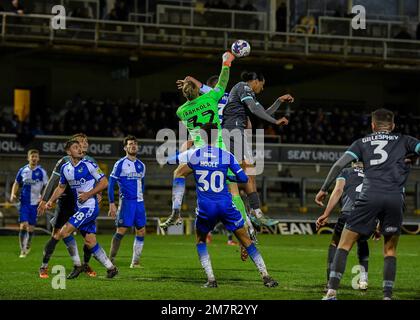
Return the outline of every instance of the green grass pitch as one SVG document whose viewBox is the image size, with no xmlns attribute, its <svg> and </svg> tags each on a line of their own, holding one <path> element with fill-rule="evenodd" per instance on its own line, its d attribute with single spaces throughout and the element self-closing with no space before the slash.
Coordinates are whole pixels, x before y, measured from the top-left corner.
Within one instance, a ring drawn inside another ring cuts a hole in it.
<svg viewBox="0 0 420 320">
<path fill-rule="evenodd" d="M 240 260 L 238 247 L 226 246 L 226 236 L 214 235 L 212 243 L 208 245 L 215 274 L 219 285 L 217 289 L 200 288 L 205 281 L 205 275 L 198 260 L 193 236 L 166 236 L 148 235 L 145 240 L 145 245 L 142 257 L 143 269 L 129 269 L 133 236 L 129 235 L 123 239 L 116 263 L 120 270 L 119 275 L 113 279 L 106 279 L 105 269 L 92 257 L 91 265 L 98 273 L 98 277 L 93 279 L 84 274 L 75 280 L 66 280 L 66 289 L 53 289 L 51 285 L 53 275 L 48 279 L 39 279 L 38 272 L 43 248 L 48 236 L 36 236 L 34 240 L 32 251 L 26 259 L 19 259 L 18 238 L 10 236 L 0 237 L 0 299 L 151 299 L 155 300 L 166 299 L 174 300 L 215 299 L 321 299 L 325 282 L 325 262 L 330 235 L 312 236 L 299 236 L 259 235 L 259 248 L 262 253 L 269 271 L 280 284 L 277 288 L 265 288 L 252 262 Z M 420 299 L 420 236 L 402 236 L 399 243 L 398 268 L 395 289 L 395 299 Z M 338 299 L 382 299 L 382 243 L 369 240 L 370 250 L 369 290 L 365 293 L 352 289 L 352 267 L 357 264 L 355 248 L 351 251 Z M 65 265 L 67 274 L 71 269 L 72 264 L 63 243 L 60 242 L 50 263 L 50 268 L 55 265 Z M 111 235 L 99 235 L 99 241 L 108 253 Z M 80 253 L 82 242 L 81 237 L 77 235 Z"/>
</svg>

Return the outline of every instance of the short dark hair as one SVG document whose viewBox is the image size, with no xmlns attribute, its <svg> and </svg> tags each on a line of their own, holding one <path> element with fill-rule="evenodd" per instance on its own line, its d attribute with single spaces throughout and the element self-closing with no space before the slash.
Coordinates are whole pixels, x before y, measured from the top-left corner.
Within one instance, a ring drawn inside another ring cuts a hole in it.
<svg viewBox="0 0 420 320">
<path fill-rule="evenodd" d="M 372 122 L 374 122 L 378 127 L 389 126 L 393 124 L 394 122 L 394 113 L 391 111 L 387 109 L 381 108 L 382 109 L 378 109 L 373 112 L 372 113 Z"/>
<path fill-rule="evenodd" d="M 241 79 L 244 81 L 248 81 L 257 80 L 262 81 L 265 79 L 263 74 L 261 73 L 263 72 L 253 72 L 243 71 L 241 74 Z"/>
<path fill-rule="evenodd" d="M 82 138 L 82 139 L 86 138 L 87 140 L 87 135 L 84 133 L 77 133 L 73 135 L 70 140 L 74 140 L 78 138 Z"/>
<path fill-rule="evenodd" d="M 74 139 L 72 139 L 68 140 L 65 144 L 64 149 L 66 151 L 70 149 L 73 144 L 79 144 L 79 142 L 78 141 Z"/>
<path fill-rule="evenodd" d="M 219 76 L 218 75 L 215 75 L 211 76 L 211 77 L 207 79 L 206 84 L 211 87 L 215 87 L 219 80 Z"/>
<path fill-rule="evenodd" d="M 30 149 L 29 151 L 28 149 L 27 156 L 29 156 L 33 154 L 40 154 L 39 150 L 35 149 Z"/>
<path fill-rule="evenodd" d="M 201 130 L 202 130 L 206 133 L 207 141 L 208 139 L 207 144 L 211 144 L 216 142 L 217 140 L 218 127 L 217 124 L 213 123 L 206 123 L 201 126 Z"/>
<path fill-rule="evenodd" d="M 128 142 L 129 141 L 133 140 L 137 142 L 137 138 L 133 135 L 129 135 L 125 137 L 123 141 L 124 146 L 127 146 Z"/>
</svg>

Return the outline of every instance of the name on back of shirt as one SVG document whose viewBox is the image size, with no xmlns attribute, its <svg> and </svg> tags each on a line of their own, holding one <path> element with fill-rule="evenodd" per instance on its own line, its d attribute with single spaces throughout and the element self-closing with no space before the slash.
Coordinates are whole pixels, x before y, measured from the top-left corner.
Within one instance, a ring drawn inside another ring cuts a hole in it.
<svg viewBox="0 0 420 320">
<path fill-rule="evenodd" d="M 392 141 L 400 139 L 399 138 L 399 136 L 397 135 L 379 134 L 377 135 L 368 136 L 363 138 L 362 137 L 362 142 L 365 143 L 376 140 L 388 140 Z"/>
<path fill-rule="evenodd" d="M 217 168 L 219 164 L 218 162 L 202 161 L 200 161 L 200 166 L 205 167 Z"/>
<path fill-rule="evenodd" d="M 195 114 L 196 112 L 211 106 L 211 104 L 207 102 L 207 103 L 201 105 L 195 108 L 184 112 L 184 117 Z"/>
</svg>

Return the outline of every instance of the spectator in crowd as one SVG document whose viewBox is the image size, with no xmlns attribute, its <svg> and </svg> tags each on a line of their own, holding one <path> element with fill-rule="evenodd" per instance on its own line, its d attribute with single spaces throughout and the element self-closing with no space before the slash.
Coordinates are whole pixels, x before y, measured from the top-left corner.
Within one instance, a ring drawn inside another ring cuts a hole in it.
<svg viewBox="0 0 420 320">
<path fill-rule="evenodd" d="M 233 1 L 230 7 L 228 8 L 231 10 L 235 10 L 239 11 L 243 10 L 243 6 L 241 6 L 241 1 Z"/>
<path fill-rule="evenodd" d="M 129 11 L 127 4 L 124 0 L 117 0 L 115 4 L 116 15 L 119 21 L 128 21 Z"/>
<path fill-rule="evenodd" d="M 43 108 L 42 114 L 34 117 L 31 123 L 27 122 L 21 123 L 16 115 L 6 112 L 4 108 L 0 108 L 0 133 L 24 133 L 28 136 L 44 133 L 54 135 L 70 135 L 76 132 L 88 132 L 90 136 L 119 137 L 129 134 L 144 138 L 155 138 L 157 132 L 163 128 L 169 128 L 175 131 L 178 129 L 178 120 L 175 113 L 177 102 L 173 101 L 168 103 L 161 101 L 155 101 L 148 103 L 139 99 L 128 98 L 115 101 L 108 99 L 98 100 L 91 98 L 84 99 L 78 94 L 58 108 L 53 107 Z M 350 108 L 334 108 L 331 112 L 321 108 L 315 109 L 306 109 L 301 107 L 290 114 L 290 125 L 282 128 L 270 127 L 265 128 L 265 134 L 278 136 L 272 140 L 266 140 L 266 142 L 278 142 L 294 144 L 312 144 L 349 145 L 355 140 L 366 135 L 371 113 L 367 111 L 357 112 Z M 420 138 L 420 118 L 413 114 L 405 114 L 399 113 L 397 117 L 398 121 L 396 131 Z M 253 128 L 263 128 L 261 121 L 255 121 Z M 402 108 L 391 105 L 384 105 L 390 109 Z"/>
<path fill-rule="evenodd" d="M 300 187 L 299 188 L 299 183 L 293 182 L 280 182 L 280 188 L 282 193 L 287 194 L 287 197 L 291 198 L 293 197 L 294 198 L 299 197 Z M 291 178 L 293 177 L 289 168 L 286 168 L 283 172 L 283 170 L 278 172 L 278 176 L 281 177 L 287 178 Z"/>
<path fill-rule="evenodd" d="M 12 10 L 11 11 L 17 14 L 22 15 L 24 14 L 24 9 L 23 5 L 18 1 L 20 0 L 12 0 L 11 3 Z"/>
<path fill-rule="evenodd" d="M 401 31 L 393 38 L 397 39 L 408 40 L 412 39 L 412 37 L 408 31 L 407 27 L 403 27 L 399 30 Z"/>
<path fill-rule="evenodd" d="M 286 32 L 287 28 L 287 7 L 285 3 L 286 2 L 282 2 L 278 8 L 276 12 L 276 31 L 279 32 Z"/>
<path fill-rule="evenodd" d="M 416 31 L 416 40 L 420 40 L 420 22 L 417 26 Z"/>
<path fill-rule="evenodd" d="M 252 0 L 248 0 L 246 4 L 243 6 L 243 10 L 248 11 L 258 11 L 256 7 L 255 7 L 253 2 Z"/>
</svg>

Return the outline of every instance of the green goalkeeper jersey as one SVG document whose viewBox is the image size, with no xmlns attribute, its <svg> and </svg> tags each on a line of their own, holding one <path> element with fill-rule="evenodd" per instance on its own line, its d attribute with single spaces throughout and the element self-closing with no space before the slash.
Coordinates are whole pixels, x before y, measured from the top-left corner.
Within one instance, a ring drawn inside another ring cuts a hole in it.
<svg viewBox="0 0 420 320">
<path fill-rule="evenodd" d="M 193 100 L 188 101 L 178 108 L 177 115 L 186 127 L 191 136 L 195 146 L 200 147 L 205 144 L 200 135 L 200 130 L 201 126 L 207 123 L 212 123 L 217 124 L 219 131 L 219 136 L 218 147 L 222 149 L 223 143 L 221 128 L 221 124 L 218 115 L 218 102 L 223 97 L 229 78 L 229 67 L 223 65 L 219 78 L 219 80 L 214 89 L 207 93 Z"/>
</svg>

